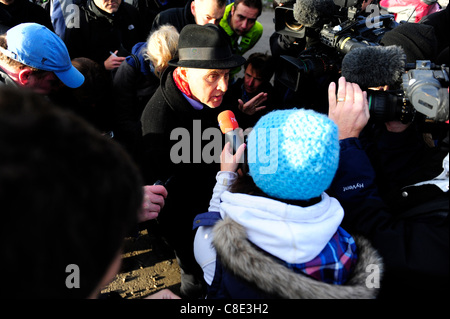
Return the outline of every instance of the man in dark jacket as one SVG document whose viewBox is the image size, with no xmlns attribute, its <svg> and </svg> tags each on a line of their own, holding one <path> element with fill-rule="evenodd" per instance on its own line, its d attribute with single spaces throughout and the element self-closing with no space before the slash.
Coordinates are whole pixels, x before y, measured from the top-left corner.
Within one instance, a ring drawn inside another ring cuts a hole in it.
<svg viewBox="0 0 450 319">
<path fill-rule="evenodd" d="M 45 26 L 53 31 L 53 27 L 50 18 L 49 14 L 42 8 L 38 5 L 27 0 L 0 0 L 0 34 L 5 33 L 8 29 L 21 23 L 28 22 L 33 22 L 38 23 Z"/>
<path fill-rule="evenodd" d="M 339 168 L 330 191 L 340 202 L 346 211 L 342 224 L 351 232 L 362 235 L 369 239 L 383 258 L 385 268 L 379 298 L 414 298 L 449 299 L 449 247 L 448 146 L 437 149 L 422 149 L 422 154 L 414 154 L 421 141 L 405 130 L 401 132 L 388 131 L 376 137 L 378 160 L 369 157 L 360 138 L 360 134 L 370 118 L 367 100 L 358 85 L 346 82 L 343 77 L 339 81 L 339 89 L 336 96 L 334 82 L 330 87 L 329 93 L 330 105 L 329 116 L 338 124 L 341 150 Z M 386 171 L 390 171 L 388 181 L 381 184 L 379 180 Z M 371 162 L 378 163 L 375 170 Z M 409 152 L 403 153 L 401 149 Z M 438 166 L 432 165 L 439 162 Z"/>
<path fill-rule="evenodd" d="M 223 96 L 227 89 L 230 69 L 242 65 L 246 60 L 242 57 L 232 54 L 226 34 L 216 26 L 209 24 L 202 26 L 193 24 L 185 27 L 180 34 L 179 43 L 179 58 L 169 62 L 170 67 L 163 73 L 160 86 L 147 104 L 141 117 L 144 147 L 144 167 L 145 183 L 152 184 L 159 180 L 165 182 L 169 194 L 165 206 L 158 219 L 168 243 L 172 246 L 176 253 L 182 272 L 181 294 L 185 297 L 198 298 L 202 292 L 202 272 L 193 255 L 193 239 L 192 222 L 197 213 L 207 211 L 212 190 L 215 183 L 215 176 L 219 166 L 219 158 L 222 147 L 222 135 L 218 129 L 217 115 L 223 110 L 218 107 L 222 104 Z M 205 137 L 203 132 L 214 127 L 218 136 L 213 137 L 221 140 L 215 160 L 210 155 L 211 148 L 206 152 L 205 145 L 210 142 L 211 136 Z"/>
<path fill-rule="evenodd" d="M 146 40 L 146 35 L 143 33 L 141 23 L 137 9 L 131 5 L 121 0 L 113 0 L 111 3 L 104 0 L 88 0 L 86 6 L 80 6 L 79 25 L 71 24 L 66 30 L 64 40 L 72 58 L 81 57 L 87 57 L 104 66 L 106 70 L 112 70 L 118 68 L 123 61 L 130 53 L 132 48 L 136 43 Z"/>
<path fill-rule="evenodd" d="M 153 22 L 152 30 L 156 30 L 160 26 L 166 24 L 170 24 L 176 27 L 179 33 L 183 27 L 189 24 L 194 24 L 203 25 L 209 23 L 214 24 L 218 26 L 223 16 L 226 5 L 226 0 L 190 0 L 183 8 L 173 8 L 162 11 L 156 16 Z"/>
</svg>

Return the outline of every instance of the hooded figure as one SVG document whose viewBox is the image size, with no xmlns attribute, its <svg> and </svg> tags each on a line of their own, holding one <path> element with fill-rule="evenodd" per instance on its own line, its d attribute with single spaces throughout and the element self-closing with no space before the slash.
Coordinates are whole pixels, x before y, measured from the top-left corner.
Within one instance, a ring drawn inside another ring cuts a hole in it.
<svg viewBox="0 0 450 319">
<path fill-rule="evenodd" d="M 327 195 L 325 191 L 331 184 L 339 163 L 339 147 L 337 126 L 326 116 L 311 110 L 293 109 L 274 111 L 262 117 L 248 136 L 247 153 L 249 173 L 239 177 L 225 165 L 217 175 L 217 181 L 210 204 L 209 213 L 200 214 L 194 223 L 194 228 L 199 227 L 194 244 L 194 252 L 197 260 L 204 272 L 204 278 L 208 285 L 208 298 L 374 298 L 378 290 L 366 287 L 366 265 L 373 264 L 382 269 L 381 260 L 367 241 L 361 238 L 356 240 L 340 226 L 345 212 L 337 200 Z"/>
</svg>

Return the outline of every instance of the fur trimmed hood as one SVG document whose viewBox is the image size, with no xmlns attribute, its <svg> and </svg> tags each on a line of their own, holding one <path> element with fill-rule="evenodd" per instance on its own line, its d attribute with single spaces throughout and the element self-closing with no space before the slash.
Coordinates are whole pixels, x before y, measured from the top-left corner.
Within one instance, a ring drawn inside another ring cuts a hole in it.
<svg viewBox="0 0 450 319">
<path fill-rule="evenodd" d="M 254 284 L 260 289 L 268 294 L 277 295 L 282 298 L 303 299 L 371 299 L 377 296 L 379 289 L 367 287 L 366 281 L 371 272 L 365 269 L 372 264 L 379 266 L 380 280 L 383 270 L 382 259 L 368 241 L 361 237 L 355 237 L 358 250 L 358 261 L 351 277 L 345 285 L 331 285 L 294 272 L 281 264 L 277 263 L 274 259 L 255 248 L 248 240 L 245 228 L 230 218 L 226 218 L 217 222 L 213 229 L 214 235 L 213 244 L 223 265 L 235 274 L 245 280 Z"/>
</svg>

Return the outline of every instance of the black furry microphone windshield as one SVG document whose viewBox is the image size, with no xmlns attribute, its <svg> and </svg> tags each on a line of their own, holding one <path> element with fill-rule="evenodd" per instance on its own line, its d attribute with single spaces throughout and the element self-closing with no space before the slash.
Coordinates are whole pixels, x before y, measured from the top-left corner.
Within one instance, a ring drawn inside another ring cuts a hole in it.
<svg viewBox="0 0 450 319">
<path fill-rule="evenodd" d="M 342 74 L 348 82 L 357 83 L 363 89 L 388 85 L 392 88 L 396 86 L 401 80 L 405 70 L 406 56 L 402 48 L 398 46 L 370 46 L 355 48 L 345 55 L 342 61 Z"/>
<path fill-rule="evenodd" d="M 293 7 L 293 15 L 296 20 L 301 24 L 307 27 L 321 27 L 320 23 L 327 23 L 331 21 L 329 21 L 338 10 L 338 8 L 335 4 L 333 0 L 297 0 Z"/>
</svg>

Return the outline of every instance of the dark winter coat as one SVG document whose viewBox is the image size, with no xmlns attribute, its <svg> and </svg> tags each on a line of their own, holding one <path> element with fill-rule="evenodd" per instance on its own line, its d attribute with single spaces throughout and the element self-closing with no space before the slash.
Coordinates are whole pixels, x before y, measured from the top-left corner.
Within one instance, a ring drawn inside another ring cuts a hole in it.
<svg viewBox="0 0 450 319">
<path fill-rule="evenodd" d="M 208 293 L 208 298 L 233 299 L 281 298 L 286 299 L 366 299 L 375 298 L 379 291 L 379 282 L 374 281 L 382 278 L 383 268 L 382 260 L 378 254 L 372 247 L 368 240 L 361 237 L 355 239 L 358 250 L 358 262 L 353 270 L 352 275 L 345 285 L 335 285 L 326 283 L 295 272 L 271 256 L 259 249 L 248 240 L 245 228 L 229 218 L 217 222 L 213 229 L 214 235 L 213 243 L 218 255 L 215 276 Z M 372 278 L 373 274 L 368 267 L 377 267 L 376 279 Z"/>
<path fill-rule="evenodd" d="M 46 10 L 38 5 L 27 0 L 15 0 L 13 4 L 7 5 L 0 3 L 0 34 L 2 34 L 11 28 L 21 23 L 34 22 L 45 26 L 53 31 L 53 27 L 50 18 L 50 16 Z"/>
<path fill-rule="evenodd" d="M 175 8 L 171 8 L 163 11 L 158 14 L 153 21 L 152 28 L 150 29 L 155 30 L 159 27 L 165 24 L 169 24 L 174 26 L 178 32 L 181 32 L 181 29 L 188 24 L 196 24 L 195 18 L 191 11 L 191 4 L 193 0 L 188 1 L 184 7 Z"/>
<path fill-rule="evenodd" d="M 118 141 L 121 142 L 132 155 L 136 161 L 140 162 L 140 156 L 142 133 L 140 119 L 144 108 L 151 97 L 159 86 L 160 80 L 153 72 L 149 60 L 145 59 L 143 51 L 145 50 L 147 42 L 140 42 L 133 47 L 132 52 L 136 60 L 130 55 L 126 59 L 120 66 L 115 74 L 113 81 L 113 93 L 115 97 L 114 112 L 116 123 L 115 136 Z"/>
<path fill-rule="evenodd" d="M 400 188 L 395 192 L 398 200 L 394 201 L 392 196 L 389 207 L 380 197 L 376 183 L 375 172 L 359 140 L 354 138 L 350 138 L 341 141 L 340 162 L 330 193 L 339 200 L 346 213 L 342 224 L 344 228 L 353 234 L 358 234 L 367 237 L 383 258 L 385 269 L 384 278 L 381 284 L 380 298 L 449 298 L 449 221 L 448 217 L 449 205 L 448 193 L 433 185 L 412 186 Z"/>
<path fill-rule="evenodd" d="M 139 14 L 136 8 L 127 3 L 122 2 L 117 12 L 113 14 L 109 14 L 101 10 L 90 0 L 86 5 L 80 7 L 79 27 L 66 28 L 64 41 L 68 49 L 71 58 L 82 57 L 87 57 L 104 66 L 104 62 L 111 54 L 109 53 L 118 50 L 118 56 L 128 56 L 133 46 L 137 43 L 146 40 L 146 36 L 143 32 L 141 25 Z"/>
<path fill-rule="evenodd" d="M 207 211 L 212 191 L 215 184 L 215 175 L 220 168 L 219 159 L 223 144 L 215 151 L 216 159 L 212 162 L 208 162 L 203 154 L 204 146 L 210 143 L 211 136 L 202 136 L 207 128 L 216 128 L 215 132 L 219 134 L 218 138 L 223 138 L 218 127 L 217 115 L 222 111 L 221 107 L 213 109 L 203 104 L 203 110 L 195 110 L 177 87 L 173 79 L 173 67 L 169 67 L 163 73 L 160 86 L 145 107 L 141 119 L 143 134 L 143 170 L 146 184 L 152 184 L 158 180 L 165 181 L 171 177 L 170 181 L 166 187 L 169 194 L 162 212 L 159 216 L 158 220 L 164 231 L 168 241 L 173 245 L 180 260 L 185 254 L 188 261 L 183 261 L 184 265 L 189 264 L 198 270 L 199 277 L 202 278 L 202 271 L 195 261 L 192 247 L 194 236 L 192 229 L 192 221 L 197 214 Z M 189 156 L 187 162 L 177 162 L 176 158 L 181 154 Z M 182 144 L 187 147 L 179 148 Z"/>
</svg>

